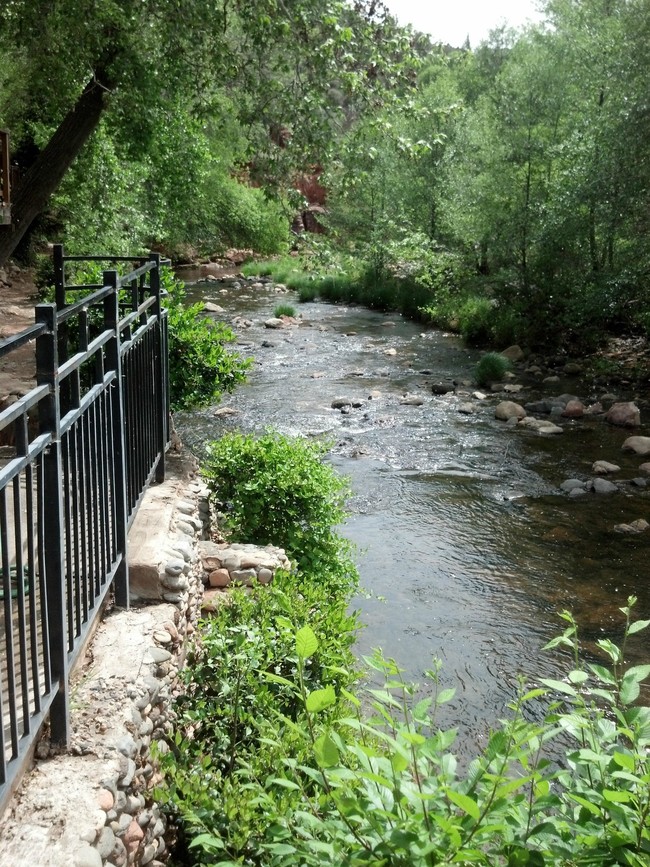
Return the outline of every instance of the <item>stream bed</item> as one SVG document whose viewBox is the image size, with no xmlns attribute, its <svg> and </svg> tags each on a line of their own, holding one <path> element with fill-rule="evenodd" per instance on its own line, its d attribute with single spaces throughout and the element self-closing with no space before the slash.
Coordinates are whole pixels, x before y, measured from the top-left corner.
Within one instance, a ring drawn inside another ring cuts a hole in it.
<svg viewBox="0 0 650 867">
<path fill-rule="evenodd" d="M 511 429 L 494 418 L 495 403 L 510 396 L 489 394 L 483 402 L 472 398 L 474 367 L 480 353 L 466 348 L 458 337 L 366 309 L 317 303 L 299 304 L 267 287 L 253 290 L 244 282 L 240 289 L 215 282 L 188 287 L 194 296 L 221 306 L 217 318 L 230 323 L 239 337 L 238 350 L 256 359 L 247 384 L 221 402 L 236 413 L 215 415 L 215 407 L 175 416 L 183 442 L 200 456 L 206 442 L 228 430 L 261 431 L 269 426 L 289 435 L 326 436 L 334 443 L 330 459 L 338 471 L 349 477 L 354 492 L 344 533 L 359 547 L 357 561 L 365 594 L 355 600 L 363 625 L 356 647 L 362 656 L 379 646 L 405 669 L 406 678 L 422 683 L 434 656 L 442 661 L 441 683 L 457 688 L 454 700 L 445 709 L 440 725 L 458 725 L 466 748 L 481 745 L 516 693 L 518 676 L 557 676 L 568 669 L 568 661 L 541 648 L 565 626 L 557 613 L 570 608 L 580 622 L 586 652 L 594 653 L 598 637 L 620 638 L 622 618 L 618 610 L 632 593 L 639 597 L 636 617 L 650 618 L 650 530 L 635 536 L 614 532 L 614 525 L 649 516 L 650 490 L 631 483 L 644 459 L 620 449 L 630 431 L 609 426 L 600 418 L 562 422 L 563 435 L 542 436 L 531 430 Z M 592 478 L 591 464 L 600 458 L 620 465 L 618 493 L 570 498 L 558 488 L 565 478 Z M 598 393 L 576 377 L 549 386 L 525 382 L 525 391 L 513 398 L 519 402 L 569 392 L 588 400 Z M 277 303 L 288 301 L 296 307 L 301 323 L 272 331 L 264 326 Z M 648 662 L 650 641 L 644 632 L 630 640 L 628 658 Z M 459 383 L 454 394 L 433 395 L 431 384 L 449 379 Z M 359 402 L 359 407 L 331 408 L 337 397 Z M 404 394 L 423 398 L 422 406 L 400 404 Z M 458 408 L 471 401 L 475 410 L 465 415 Z"/>
</svg>

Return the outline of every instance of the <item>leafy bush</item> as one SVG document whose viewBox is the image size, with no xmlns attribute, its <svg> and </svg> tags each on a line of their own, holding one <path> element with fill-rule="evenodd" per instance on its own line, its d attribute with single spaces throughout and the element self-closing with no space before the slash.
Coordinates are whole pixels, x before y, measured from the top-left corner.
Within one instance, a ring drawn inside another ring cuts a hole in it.
<svg viewBox="0 0 650 867">
<path fill-rule="evenodd" d="M 290 619 L 294 598 L 280 595 L 260 617 L 252 604 L 247 613 L 256 631 L 262 621 L 270 628 L 269 641 L 241 639 L 242 625 L 227 638 L 237 659 L 210 643 L 224 633 L 224 623 L 209 633 L 204 658 L 210 665 L 188 679 L 195 688 L 181 716 L 182 729 L 164 763 L 172 784 L 163 796 L 179 812 L 191 840 L 192 864 L 256 863 L 271 867 L 332 864 L 428 867 L 436 864 L 531 865 L 623 865 L 647 867 L 650 851 L 650 708 L 637 705 L 641 683 L 650 676 L 650 665 L 624 666 L 626 639 L 648 627 L 650 621 L 632 621 L 633 596 L 622 610 L 627 621 L 621 648 L 604 638 L 597 645 L 610 664 L 581 662 L 576 622 L 565 611 L 566 631 L 547 646 L 569 648 L 574 664 L 563 680 L 542 679 L 540 686 L 528 689 L 522 684 L 504 719 L 478 757 L 464 770 L 452 752 L 457 730 L 441 730 L 436 722 L 437 709 L 452 698 L 455 690 L 439 687 L 438 664 L 430 671 L 428 696 L 420 699 L 415 687 L 404 682 L 396 664 L 377 653 L 366 662 L 383 678 L 383 686 L 366 690 L 360 699 L 350 691 L 352 681 L 326 663 L 333 634 L 304 625 L 291 634 Z M 215 712 L 229 715 L 211 740 L 209 725 L 212 704 L 204 698 L 217 682 L 220 700 Z M 278 639 L 279 622 L 281 652 L 289 677 L 269 669 Z M 234 729 L 248 732 L 237 743 L 236 762 L 231 760 Z M 237 724 L 232 720 L 232 709 L 253 701 Z M 268 617 L 276 605 L 286 605 L 287 615 Z M 320 678 L 331 670 L 335 679 Z M 539 705 L 547 706 L 540 720 Z"/>
<path fill-rule="evenodd" d="M 478 296 L 471 296 L 463 302 L 458 311 L 458 319 L 459 331 L 469 345 L 480 345 L 489 342 L 491 337 L 491 320 L 493 316 L 493 304 L 489 299 Z"/>
<path fill-rule="evenodd" d="M 286 303 L 278 304 L 274 309 L 274 316 L 277 318 L 282 317 L 281 316 L 294 317 L 296 312 L 294 307 L 290 304 Z"/>
<path fill-rule="evenodd" d="M 208 457 L 203 470 L 213 497 L 224 513 L 224 528 L 232 540 L 264 545 L 273 544 L 284 548 L 288 556 L 296 561 L 299 569 L 306 572 L 317 571 L 319 575 L 328 574 L 340 563 L 342 581 L 355 571 L 349 559 L 349 543 L 333 530 L 345 517 L 345 499 L 349 492 L 348 484 L 322 458 L 327 449 L 326 444 L 289 437 L 270 431 L 259 437 L 230 432 L 208 446 Z"/>
<path fill-rule="evenodd" d="M 229 350 L 225 346 L 236 339 L 231 329 L 223 323 L 216 323 L 201 316 L 202 306 L 200 302 L 186 307 L 184 285 L 174 280 L 170 271 L 163 275 L 163 283 L 168 293 L 166 303 L 168 309 L 169 335 L 170 398 L 172 409 L 176 410 L 218 402 L 223 392 L 231 392 L 237 384 L 244 381 L 251 361 Z"/>
<path fill-rule="evenodd" d="M 477 364 L 476 369 L 476 381 L 479 386 L 488 386 L 493 382 L 497 382 L 503 380 L 505 373 L 510 369 L 510 364 L 509 360 L 499 353 L 493 352 L 488 352 L 483 355 Z"/>
</svg>

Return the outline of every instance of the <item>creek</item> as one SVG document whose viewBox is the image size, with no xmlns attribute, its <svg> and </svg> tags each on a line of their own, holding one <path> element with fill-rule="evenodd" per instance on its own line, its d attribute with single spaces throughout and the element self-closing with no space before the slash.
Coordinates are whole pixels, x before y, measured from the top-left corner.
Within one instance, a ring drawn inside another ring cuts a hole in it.
<svg viewBox="0 0 650 867">
<path fill-rule="evenodd" d="M 237 413 L 215 415 L 215 406 L 175 417 L 183 441 L 200 456 L 206 442 L 227 430 L 260 431 L 269 426 L 289 435 L 326 436 L 334 442 L 330 460 L 339 472 L 349 477 L 354 492 L 344 533 L 359 547 L 358 565 L 365 594 L 355 600 L 363 625 L 357 644 L 359 655 L 379 646 L 405 669 L 406 678 L 421 682 L 434 656 L 442 660 L 441 685 L 457 688 L 439 723 L 459 726 L 466 746 L 481 745 L 516 693 L 518 677 L 556 677 L 570 668 L 568 659 L 541 648 L 565 626 L 557 613 L 569 608 L 580 622 L 585 652 L 596 655 L 598 638 L 621 639 L 622 616 L 618 610 L 632 593 L 639 597 L 635 617 L 650 618 L 650 530 L 636 536 L 615 533 L 613 526 L 648 516 L 649 490 L 631 484 L 643 459 L 620 450 L 629 431 L 607 425 L 601 418 L 562 421 L 563 435 L 542 436 L 531 430 L 511 429 L 493 417 L 495 404 L 509 395 L 489 395 L 483 402 L 472 398 L 474 369 L 479 353 L 466 348 L 458 337 L 367 309 L 315 303 L 299 304 L 267 287 L 255 290 L 214 283 L 189 286 L 196 274 L 183 274 L 193 295 L 225 309 L 217 318 L 231 323 L 239 338 L 238 350 L 256 359 L 248 383 L 221 403 Z M 598 458 L 619 464 L 619 493 L 570 498 L 558 488 L 563 479 L 593 477 L 591 466 Z M 591 399 L 594 385 L 573 378 L 550 385 L 520 379 L 526 390 L 513 398 L 521 402 L 564 392 Z M 276 304 L 291 301 L 301 318 L 300 324 L 274 330 L 263 327 Z M 648 641 L 646 632 L 629 639 L 629 661 L 648 662 Z M 467 384 L 446 395 L 433 396 L 430 384 L 445 379 Z M 332 400 L 343 397 L 360 402 L 358 408 L 332 409 Z M 423 398 L 419 407 L 399 403 L 405 393 Z M 476 411 L 463 415 L 458 408 L 470 400 Z"/>
</svg>

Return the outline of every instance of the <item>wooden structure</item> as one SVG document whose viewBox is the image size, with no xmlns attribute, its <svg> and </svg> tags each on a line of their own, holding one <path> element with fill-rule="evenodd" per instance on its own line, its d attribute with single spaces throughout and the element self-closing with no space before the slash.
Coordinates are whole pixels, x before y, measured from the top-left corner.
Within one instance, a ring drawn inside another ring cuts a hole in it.
<svg viewBox="0 0 650 867">
<path fill-rule="evenodd" d="M 9 147 L 9 136 L 8 132 L 0 130 L 0 225 L 9 225 L 11 222 L 11 200 L 10 196 L 11 192 L 11 179 Z"/>
</svg>

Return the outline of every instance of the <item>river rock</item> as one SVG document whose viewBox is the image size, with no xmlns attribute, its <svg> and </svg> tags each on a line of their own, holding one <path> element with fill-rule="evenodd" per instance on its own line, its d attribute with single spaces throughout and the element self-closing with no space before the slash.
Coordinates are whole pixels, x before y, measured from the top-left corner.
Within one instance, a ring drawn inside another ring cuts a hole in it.
<svg viewBox="0 0 650 867">
<path fill-rule="evenodd" d="M 475 399 L 481 401 L 483 401 L 487 399 L 487 395 L 484 393 L 480 391 L 475 391 L 470 395 Z"/>
<path fill-rule="evenodd" d="M 582 374 L 584 368 L 578 363 L 573 361 L 569 361 L 564 365 L 563 372 L 567 375 L 573 376 Z"/>
<path fill-rule="evenodd" d="M 507 393 L 515 394 L 520 392 L 524 389 L 522 384 L 509 383 L 504 385 L 503 390 Z"/>
<path fill-rule="evenodd" d="M 556 435 L 564 433 L 564 429 L 561 427 L 549 421 L 545 421 L 537 430 L 540 435 Z"/>
<path fill-rule="evenodd" d="M 568 493 L 578 489 L 584 491 L 586 490 L 586 482 L 576 479 L 568 479 L 561 483 L 560 488 L 564 491 Z"/>
<path fill-rule="evenodd" d="M 272 317 L 264 322 L 264 326 L 268 329 L 279 329 L 283 327 L 285 323 L 283 319 L 275 317 Z"/>
<path fill-rule="evenodd" d="M 645 519 L 641 518 L 627 524 L 625 523 L 619 524 L 614 526 L 614 531 L 619 533 L 630 534 L 638 534 L 645 531 L 650 525 Z"/>
<path fill-rule="evenodd" d="M 550 414 L 553 403 L 549 400 L 539 400 L 525 403 L 524 407 L 528 413 L 535 414 Z"/>
<path fill-rule="evenodd" d="M 521 419 L 526 417 L 526 411 L 521 405 L 511 401 L 502 401 L 495 407 L 495 418 L 503 421 L 507 421 L 511 418 Z"/>
<path fill-rule="evenodd" d="M 519 427 L 531 429 L 536 431 L 545 426 L 549 424 L 549 420 L 541 420 L 536 418 L 532 416 L 527 416 L 520 420 L 519 421 Z"/>
<path fill-rule="evenodd" d="M 628 427 L 636 427 L 640 426 L 640 412 L 637 406 L 632 402 L 623 402 L 613 404 L 606 414 L 604 420 L 613 425 Z"/>
<path fill-rule="evenodd" d="M 219 568 L 209 573 L 209 586 L 216 588 L 223 588 L 228 586 L 230 582 L 230 575 L 227 569 Z"/>
<path fill-rule="evenodd" d="M 599 475 L 605 475 L 611 473 L 619 472 L 620 468 L 619 466 L 609 462 L 602 460 L 598 460 L 593 463 L 592 468 L 593 472 Z"/>
<path fill-rule="evenodd" d="M 650 437 L 644 436 L 633 436 L 627 438 L 624 442 L 622 448 L 624 450 L 630 450 L 640 455 L 644 456 L 650 454 Z"/>
<path fill-rule="evenodd" d="M 348 398 L 341 397 L 339 398 L 335 398 L 331 403 L 331 408 L 336 409 L 341 409 L 352 406 L 352 401 Z"/>
<path fill-rule="evenodd" d="M 560 380 L 559 376 L 555 375 L 549 375 L 542 380 L 543 383 L 555 383 L 560 381 Z"/>
<path fill-rule="evenodd" d="M 459 405 L 458 410 L 459 414 L 469 415 L 473 414 L 476 410 L 475 405 L 469 402 L 466 402 Z"/>
<path fill-rule="evenodd" d="M 573 399 L 567 402 L 562 412 L 562 416 L 568 418 L 579 418 L 583 416 L 585 412 L 584 404 L 579 400 Z"/>
<path fill-rule="evenodd" d="M 206 302 L 203 306 L 203 310 L 208 313 L 217 314 L 222 314 L 226 312 L 224 308 L 212 302 Z"/>
<path fill-rule="evenodd" d="M 391 347 L 383 351 L 383 354 L 389 356 L 395 356 L 397 355 L 397 351 L 396 349 Z"/>
<path fill-rule="evenodd" d="M 407 394 L 400 399 L 399 402 L 401 405 L 412 406 L 422 406 L 424 403 L 424 399 L 417 395 L 409 395 Z"/>
<path fill-rule="evenodd" d="M 523 350 L 520 346 L 515 344 L 507 348 L 500 353 L 502 357 L 507 359 L 512 362 L 519 362 L 523 360 L 525 356 L 525 354 Z"/>
<path fill-rule="evenodd" d="M 597 494 L 612 494 L 618 492 L 618 487 L 613 483 L 602 478 L 596 478 L 591 483 L 592 490 Z"/>
<path fill-rule="evenodd" d="M 594 415 L 603 414 L 604 410 L 601 402 L 597 402 L 592 404 L 585 408 L 584 415 Z"/>
<path fill-rule="evenodd" d="M 439 381 L 431 384 L 431 390 L 433 394 L 438 395 L 443 395 L 455 391 L 455 383 L 452 381 Z"/>
<path fill-rule="evenodd" d="M 639 466 L 639 470 L 646 473 L 650 474 L 650 462 L 645 462 Z"/>
</svg>

